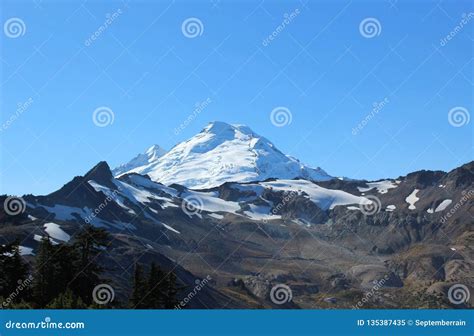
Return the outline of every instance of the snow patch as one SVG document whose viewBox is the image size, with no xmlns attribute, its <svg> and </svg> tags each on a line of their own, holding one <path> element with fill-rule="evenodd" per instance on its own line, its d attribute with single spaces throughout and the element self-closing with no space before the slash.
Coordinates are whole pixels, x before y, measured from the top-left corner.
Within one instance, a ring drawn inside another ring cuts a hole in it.
<svg viewBox="0 0 474 336">
<path fill-rule="evenodd" d="M 265 206 L 249 204 L 250 210 L 251 211 L 244 211 L 244 214 L 252 219 L 257 220 L 268 220 L 281 219 L 281 216 L 277 215 L 275 215 L 271 213 L 272 209 L 270 206 Z"/>
<path fill-rule="evenodd" d="M 419 189 L 414 189 L 413 191 L 405 200 L 409 205 L 408 209 L 409 208 L 411 210 L 415 210 L 416 208 L 415 203 L 420 199 L 416 196 L 419 191 Z"/>
<path fill-rule="evenodd" d="M 95 191 L 104 193 L 107 197 L 107 198 L 111 199 L 117 204 L 129 212 L 133 214 L 135 214 L 135 212 L 124 204 L 124 197 L 120 196 L 118 192 L 107 187 L 101 185 L 92 180 L 89 180 L 88 183 L 93 187 Z"/>
<path fill-rule="evenodd" d="M 194 200 L 198 200 L 198 208 L 203 211 L 212 212 L 221 212 L 237 213 L 235 212 L 241 209 L 239 203 L 230 201 L 223 200 L 217 197 L 217 193 L 213 192 L 199 192 L 190 190 L 185 192 L 180 196 L 184 199 L 189 198 Z"/>
<path fill-rule="evenodd" d="M 175 233 L 179 234 L 181 233 L 170 226 L 164 223 L 161 223 L 165 228 Z"/>
<path fill-rule="evenodd" d="M 156 191 L 167 194 L 171 196 L 176 197 L 178 193 L 177 190 L 174 189 L 152 181 L 145 177 L 140 175 L 129 175 L 128 177 L 131 182 L 135 185 L 144 188 L 150 189 L 156 192 Z"/>
<path fill-rule="evenodd" d="M 52 207 L 47 206 L 43 205 L 39 205 L 42 207 L 50 213 L 54 214 L 54 219 L 64 221 L 76 220 L 77 218 L 73 215 L 76 214 L 80 216 L 84 213 L 83 209 L 68 206 L 64 205 L 56 204 Z"/>
<path fill-rule="evenodd" d="M 287 191 L 294 191 L 300 194 L 303 192 L 309 196 L 306 196 L 323 210 L 332 209 L 336 206 L 340 205 L 361 204 L 368 204 L 371 202 L 368 198 L 353 195 L 344 191 L 323 188 L 309 181 L 303 180 L 278 180 L 276 181 L 259 183 L 262 185 L 269 188 L 273 188 L 274 190 Z"/>
<path fill-rule="evenodd" d="M 360 193 L 361 192 L 367 192 L 375 188 L 376 188 L 379 193 L 383 194 L 387 193 L 389 189 L 392 189 L 398 187 L 398 185 L 389 180 L 383 180 L 385 181 L 371 182 L 365 183 L 369 186 L 367 187 L 357 187 Z"/>
<path fill-rule="evenodd" d="M 44 237 L 40 235 L 35 234 L 33 239 L 36 241 L 41 242 Z M 55 240 L 50 237 L 49 239 L 51 243 L 51 244 L 56 245 L 60 244 L 59 243 L 55 241 Z"/>
<path fill-rule="evenodd" d="M 224 218 L 224 216 L 219 214 L 214 213 L 210 213 L 209 215 L 208 213 L 208 216 L 216 219 L 220 219 L 219 220 Z"/>
<path fill-rule="evenodd" d="M 66 242 L 70 240 L 70 235 L 65 232 L 61 229 L 60 225 L 50 222 L 52 223 L 48 223 L 44 224 L 45 230 L 48 235 L 53 238 L 59 240 L 64 241 Z"/>
<path fill-rule="evenodd" d="M 437 212 L 444 211 L 452 202 L 452 200 L 451 199 L 447 199 L 443 201 L 437 206 L 437 208 L 433 211 Z"/>
<path fill-rule="evenodd" d="M 388 205 L 385 210 L 385 211 L 389 212 L 393 212 L 396 208 L 396 206 L 394 205 Z"/>
<path fill-rule="evenodd" d="M 19 254 L 23 256 L 26 255 L 34 255 L 33 250 L 33 248 L 23 246 L 19 246 Z"/>
<path fill-rule="evenodd" d="M 33 250 L 33 248 L 23 246 L 19 245 L 21 246 L 18 246 L 18 250 L 20 255 L 34 255 Z M 2 255 L 8 257 L 12 257 L 13 255 L 12 253 L 6 252 L 0 255 Z M 6 245 L 1 245 L 4 246 Z"/>
</svg>

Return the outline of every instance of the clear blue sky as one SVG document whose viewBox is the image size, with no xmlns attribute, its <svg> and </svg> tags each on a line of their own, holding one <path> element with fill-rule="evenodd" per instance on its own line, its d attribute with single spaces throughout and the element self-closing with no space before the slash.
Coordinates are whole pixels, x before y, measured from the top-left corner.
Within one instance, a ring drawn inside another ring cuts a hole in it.
<svg viewBox="0 0 474 336">
<path fill-rule="evenodd" d="M 440 41 L 458 25 L 464 13 L 474 12 L 472 1 L 274 1 L 129 1 L 30 1 L 6 0 L 0 6 L 2 29 L 10 17 L 21 18 L 25 28 L 17 39 L 1 34 L 1 121 L 3 125 L 17 113 L 18 103 L 33 102 L 1 132 L 1 193 L 20 194 L 26 193 L 43 194 L 53 191 L 77 175 L 83 174 L 100 160 L 106 160 L 113 168 L 155 143 L 168 149 L 198 132 L 209 122 L 215 120 L 244 124 L 273 141 L 281 150 L 311 165 L 320 166 L 332 175 L 371 179 L 399 176 L 418 169 L 449 170 L 473 159 L 473 120 L 461 127 L 453 127 L 448 121 L 448 113 L 453 107 L 462 106 L 473 115 L 473 75 L 474 17 L 442 47 Z M 114 122 L 106 127 L 97 127 L 92 120 L 92 113 L 100 106 L 110 107 L 114 114 Z M 271 111 L 278 106 L 289 108 L 293 122 L 283 127 L 275 127 L 270 120 Z M 184 36 L 181 23 L 189 17 L 197 17 L 203 24 L 202 34 L 194 38 Z M 359 29 L 360 22 L 369 17 L 378 19 L 381 28 L 373 38 L 364 38 Z M 173 131 L 192 113 L 196 103 L 208 99 L 212 102 L 178 135 Z M 387 97 L 388 103 L 354 136 L 353 129 L 372 112 L 374 102 L 382 102 Z M 300 12 L 265 46 L 262 42 L 297 8 Z M 85 42 L 114 12 L 115 18 L 88 47 Z"/>
</svg>

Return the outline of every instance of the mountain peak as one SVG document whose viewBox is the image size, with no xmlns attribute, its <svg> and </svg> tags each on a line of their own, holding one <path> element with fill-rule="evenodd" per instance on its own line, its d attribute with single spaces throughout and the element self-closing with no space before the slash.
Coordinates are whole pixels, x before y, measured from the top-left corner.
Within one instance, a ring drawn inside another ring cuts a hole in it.
<svg viewBox="0 0 474 336">
<path fill-rule="evenodd" d="M 145 154 L 147 154 L 151 159 L 155 159 L 160 157 L 164 155 L 167 151 L 160 146 L 156 144 L 155 144 L 146 150 Z"/>
<path fill-rule="evenodd" d="M 111 179 L 112 181 L 113 175 L 107 162 L 103 161 L 101 161 L 84 175 L 84 179 L 87 181 L 89 180 L 93 180 L 99 183 L 106 185 L 110 184 Z"/>
<path fill-rule="evenodd" d="M 113 171 L 115 176 L 131 173 L 146 174 L 154 181 L 167 185 L 178 184 L 195 189 L 204 189 L 219 186 L 226 182 L 243 182 L 262 181 L 270 178 L 285 179 L 301 178 L 316 181 L 333 179 L 320 168 L 312 168 L 303 164 L 296 159 L 284 154 L 270 141 L 254 132 L 248 126 L 215 121 L 210 123 L 199 133 L 187 140 L 178 144 L 165 154 L 153 156 L 148 153 L 140 155 L 125 165 L 121 166 Z M 156 152 L 156 145 L 151 147 L 149 151 Z"/>
<path fill-rule="evenodd" d="M 99 163 L 95 165 L 92 169 L 87 172 L 84 177 L 94 177 L 99 175 L 105 177 L 112 177 L 112 172 L 111 174 L 110 168 L 107 162 L 105 161 L 100 161 Z"/>
<path fill-rule="evenodd" d="M 225 136 L 226 134 L 235 136 L 235 133 L 238 132 L 243 135 L 252 136 L 259 136 L 254 132 L 247 126 L 239 124 L 229 124 L 225 122 L 216 121 L 211 122 L 204 128 L 202 132 Z"/>
<path fill-rule="evenodd" d="M 122 175 L 138 167 L 145 166 L 157 161 L 161 157 L 166 154 L 167 151 L 160 146 L 155 144 L 150 147 L 143 153 L 140 153 L 127 163 L 123 164 L 116 168 L 112 170 L 113 175 L 116 176 Z"/>
<path fill-rule="evenodd" d="M 234 130 L 238 129 L 238 128 L 243 125 L 235 124 L 230 124 L 225 122 L 219 121 L 212 121 L 214 122 L 210 122 L 204 129 L 205 131 L 212 132 L 217 132 L 221 131 Z"/>
<path fill-rule="evenodd" d="M 206 131 L 213 131 L 227 129 L 231 129 L 235 127 L 234 125 L 225 122 L 217 121 L 212 121 L 203 129 Z"/>
<path fill-rule="evenodd" d="M 77 176 L 72 180 L 64 185 L 63 187 L 56 191 L 47 195 L 48 202 L 63 204 L 67 205 L 74 201 L 78 197 L 83 200 L 90 199 L 91 193 L 91 188 L 87 182 L 91 180 L 105 186 L 115 188 L 112 182 L 113 176 L 109 166 L 106 161 L 101 161 L 91 169 L 83 176 Z"/>
</svg>

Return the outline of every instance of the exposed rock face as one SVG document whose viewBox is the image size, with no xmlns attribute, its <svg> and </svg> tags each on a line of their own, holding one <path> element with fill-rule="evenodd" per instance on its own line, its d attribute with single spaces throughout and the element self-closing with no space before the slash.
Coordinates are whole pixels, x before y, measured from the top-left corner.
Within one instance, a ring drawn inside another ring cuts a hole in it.
<svg viewBox="0 0 474 336">
<path fill-rule="evenodd" d="M 389 287 L 401 287 L 403 284 L 400 278 L 395 274 L 386 268 L 380 265 L 358 265 L 351 268 L 348 273 L 348 277 L 352 279 L 354 283 L 355 282 L 359 282 L 361 288 L 366 289 L 372 288 L 376 285 L 384 286 Z"/>
<path fill-rule="evenodd" d="M 176 184 L 168 186 L 155 182 L 148 176 L 135 173 L 114 177 L 106 162 L 101 162 L 82 177 L 76 177 L 57 191 L 45 196 L 24 195 L 26 210 L 17 216 L 10 216 L 0 207 L 0 234 L 7 242 L 19 238 L 23 246 L 36 249 L 39 242 L 32 237 L 44 231 L 45 222 L 54 222 L 71 236 L 85 223 L 107 228 L 116 240 L 109 251 L 111 258 L 105 261 L 113 266 L 116 261 L 127 270 L 136 256 L 144 254 L 167 268 L 178 266 L 182 283 L 191 287 L 196 278 L 211 276 L 213 280 L 203 292 L 202 305 L 196 300 L 193 307 L 229 308 L 248 307 L 261 308 L 278 306 L 269 299 L 271 288 L 278 284 L 288 285 L 292 292 L 292 302 L 284 304 L 284 308 L 351 307 L 370 291 L 374 307 L 436 307 L 453 306 L 445 295 L 452 284 L 460 283 L 473 290 L 474 280 L 474 162 L 469 163 L 448 173 L 420 171 L 392 180 L 374 182 L 332 179 L 324 182 L 272 179 L 264 181 L 239 183 L 231 182 L 203 190 L 192 190 Z M 128 293 L 122 275 L 116 268 L 110 271 L 110 277 L 121 286 L 119 293 Z M 411 299 L 413 293 L 417 293 L 419 300 Z"/>
</svg>

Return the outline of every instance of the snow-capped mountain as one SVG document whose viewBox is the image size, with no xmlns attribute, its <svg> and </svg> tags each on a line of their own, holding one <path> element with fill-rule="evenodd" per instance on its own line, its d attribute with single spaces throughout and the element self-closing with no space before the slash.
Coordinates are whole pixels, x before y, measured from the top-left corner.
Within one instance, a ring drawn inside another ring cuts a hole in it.
<svg viewBox="0 0 474 336">
<path fill-rule="evenodd" d="M 348 308 L 377 282 L 385 280 L 376 303 L 382 307 L 424 307 L 431 301 L 450 307 L 450 302 L 429 293 L 446 293 L 454 282 L 474 289 L 472 235 L 474 200 L 474 161 L 448 172 L 422 170 L 392 179 L 370 182 L 366 181 L 333 179 L 317 182 L 299 179 L 282 179 L 245 183 L 228 183 L 206 190 L 193 190 L 177 185 L 166 186 L 150 180 L 148 176 L 133 173 L 114 178 L 107 163 L 102 161 L 83 176 L 77 176 L 58 190 L 46 196 L 24 195 L 24 212 L 14 215 L 10 212 L 7 194 L 0 197 L 0 228 L 0 236 L 5 242 L 20 240 L 20 253 L 24 258 L 33 259 L 38 255 L 41 240 L 48 235 L 54 244 L 72 244 L 76 234 L 86 223 L 106 229 L 114 238 L 103 256 L 105 265 L 120 265 L 107 268 L 107 277 L 120 284 L 126 275 L 123 270 L 130 269 L 142 256 L 154 261 L 163 269 L 175 269 L 184 287 L 196 286 L 196 280 L 212 274 L 212 280 L 200 292 L 199 300 L 193 300 L 193 308 L 251 308 L 274 307 L 269 294 L 274 285 L 286 282 L 294 289 L 294 304 L 302 308 L 319 308 L 323 297 L 337 298 L 330 305 L 334 308 Z M 117 287 L 117 295 L 126 296 L 133 289 Z M 361 294 L 354 298 L 348 292 Z M 295 267 L 306 272 L 295 272 Z"/>
<path fill-rule="evenodd" d="M 286 179 L 301 178 L 316 181 L 325 181 L 333 178 L 320 168 L 312 168 L 303 164 L 296 159 L 284 154 L 279 150 L 268 140 L 252 131 L 249 127 L 242 125 L 232 125 L 222 122 L 212 122 L 199 133 L 188 140 L 178 144 L 164 155 L 149 155 L 150 149 L 145 154 L 141 154 L 128 163 L 113 170 L 114 175 L 118 176 L 129 173 L 147 174 L 154 181 L 169 185 L 174 183 L 195 189 L 202 189 L 215 187 L 227 182 L 242 182 L 261 181 L 271 178 Z"/>
<path fill-rule="evenodd" d="M 126 164 L 123 164 L 111 171 L 116 177 L 123 174 L 136 168 L 142 167 L 150 164 L 157 161 L 161 156 L 165 155 L 167 151 L 158 145 L 155 144 L 149 148 L 143 153 L 139 154 Z"/>
</svg>

